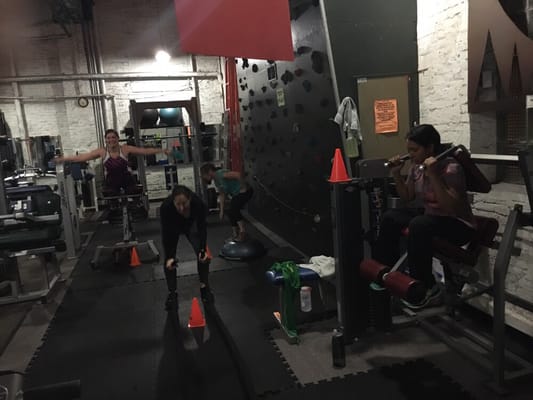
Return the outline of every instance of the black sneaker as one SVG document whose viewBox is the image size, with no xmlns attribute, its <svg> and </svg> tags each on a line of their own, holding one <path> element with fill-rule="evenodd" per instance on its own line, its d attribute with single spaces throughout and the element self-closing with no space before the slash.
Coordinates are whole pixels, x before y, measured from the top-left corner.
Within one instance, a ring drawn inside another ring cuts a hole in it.
<svg viewBox="0 0 533 400">
<path fill-rule="evenodd" d="M 228 243 L 235 242 L 237 241 L 237 237 L 239 236 L 233 236 L 232 234 L 232 236 L 226 239 L 225 240 L 226 245 Z"/>
<path fill-rule="evenodd" d="M 412 303 L 405 301 L 407 300 L 402 300 L 402 303 L 407 307 L 414 310 L 418 310 L 423 308 L 432 307 L 436 307 L 441 306 L 444 302 L 444 292 L 442 286 L 439 284 L 435 284 L 432 288 L 427 291 L 425 296 L 420 302 L 416 303 Z"/>
<path fill-rule="evenodd" d="M 177 294 L 176 292 L 172 292 L 168 294 L 165 304 L 165 310 L 168 311 L 172 310 L 177 308 L 178 303 L 177 298 Z"/>
<path fill-rule="evenodd" d="M 213 303 L 214 301 L 214 296 L 211 290 L 208 286 L 205 286 L 200 288 L 201 296 L 201 300 L 205 303 Z"/>
</svg>

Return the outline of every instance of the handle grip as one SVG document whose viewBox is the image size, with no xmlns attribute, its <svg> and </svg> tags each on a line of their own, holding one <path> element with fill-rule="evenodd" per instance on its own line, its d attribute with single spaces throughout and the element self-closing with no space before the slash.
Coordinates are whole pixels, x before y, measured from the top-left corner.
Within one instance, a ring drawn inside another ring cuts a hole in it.
<svg viewBox="0 0 533 400">
<path fill-rule="evenodd" d="M 439 161 L 447 157 L 451 154 L 455 153 L 456 151 L 462 147 L 463 146 L 457 145 L 459 146 L 452 146 L 435 157 L 436 160 Z M 427 168 L 423 164 L 418 167 L 420 171 L 423 171 Z"/>
<path fill-rule="evenodd" d="M 411 158 L 409 154 L 405 154 L 399 158 L 399 161 L 403 163 Z M 387 162 L 384 163 L 384 165 L 386 168 L 390 168 L 394 166 L 392 163 L 387 161 Z"/>
</svg>

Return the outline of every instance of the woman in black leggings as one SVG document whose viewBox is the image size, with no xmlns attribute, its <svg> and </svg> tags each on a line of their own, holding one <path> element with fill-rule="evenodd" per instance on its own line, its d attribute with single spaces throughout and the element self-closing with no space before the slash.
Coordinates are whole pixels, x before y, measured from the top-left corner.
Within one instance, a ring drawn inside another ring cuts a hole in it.
<svg viewBox="0 0 533 400">
<path fill-rule="evenodd" d="M 189 241 L 197 256 L 197 267 L 200 284 L 201 299 L 206 303 L 213 302 L 214 297 L 209 287 L 208 277 L 210 260 L 206 250 L 207 231 L 206 222 L 207 208 L 200 198 L 188 188 L 182 185 L 176 185 L 168 198 L 164 200 L 160 208 L 162 243 L 164 251 L 164 270 L 169 293 L 166 303 L 166 310 L 172 309 L 177 303 L 177 276 L 176 269 L 178 265 L 176 256 L 177 246 L 180 235 L 184 235 Z"/>
<path fill-rule="evenodd" d="M 423 209 L 394 209 L 386 212 L 383 217 L 374 256 L 381 263 L 392 266 L 399 257 L 399 243 L 404 230 L 408 227 L 407 244 L 409 275 L 423 282 L 428 290 L 425 297 L 420 303 L 406 305 L 416 309 L 440 302 L 443 294 L 441 285 L 437 284 L 432 273 L 432 261 L 433 257 L 432 242 L 434 237 L 439 237 L 457 245 L 463 245 L 469 242 L 475 233 L 474 226 L 475 222 L 467 196 L 465 175 L 461 165 L 451 156 L 438 161 L 435 156 L 441 153 L 444 149 L 441 143 L 440 135 L 432 125 L 420 125 L 413 128 L 407 135 L 407 149 L 412 163 L 406 179 L 400 174 L 404 164 L 399 155 L 389 160 L 391 171 L 399 197 L 406 202 L 417 200 L 423 205 Z"/>
</svg>

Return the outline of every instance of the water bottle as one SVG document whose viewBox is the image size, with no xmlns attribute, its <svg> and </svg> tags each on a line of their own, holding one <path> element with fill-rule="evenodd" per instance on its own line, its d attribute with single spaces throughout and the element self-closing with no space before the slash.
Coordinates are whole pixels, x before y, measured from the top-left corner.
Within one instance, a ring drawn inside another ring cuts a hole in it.
<svg viewBox="0 0 533 400">
<path fill-rule="evenodd" d="M 345 354 L 344 339 L 342 331 L 334 329 L 332 339 L 332 352 L 333 366 L 336 368 L 342 368 L 346 366 Z"/>
<path fill-rule="evenodd" d="M 351 158 L 355 158 L 359 156 L 359 152 L 357 140 L 353 135 L 349 134 L 345 142 L 345 153 L 347 157 Z"/>
<path fill-rule="evenodd" d="M 312 287 L 306 286 L 302 286 L 300 292 L 300 299 L 301 311 L 304 312 L 310 312 L 312 309 L 311 288 Z"/>
</svg>

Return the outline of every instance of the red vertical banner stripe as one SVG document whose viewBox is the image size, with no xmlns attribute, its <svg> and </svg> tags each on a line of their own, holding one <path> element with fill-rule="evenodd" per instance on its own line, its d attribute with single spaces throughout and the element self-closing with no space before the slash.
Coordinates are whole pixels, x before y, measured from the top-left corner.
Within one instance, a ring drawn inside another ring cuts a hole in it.
<svg viewBox="0 0 533 400">
<path fill-rule="evenodd" d="M 219 56 L 292 61 L 294 57 L 290 21 L 289 0 L 174 0 L 178 29 L 181 50 L 186 53 Z"/>
<path fill-rule="evenodd" d="M 228 114 L 228 128 L 230 160 L 230 170 L 243 172 L 243 168 L 241 146 L 240 115 L 238 96 L 238 87 L 235 58 L 227 58 L 225 67 L 226 71 L 226 106 Z"/>
</svg>

